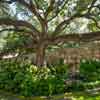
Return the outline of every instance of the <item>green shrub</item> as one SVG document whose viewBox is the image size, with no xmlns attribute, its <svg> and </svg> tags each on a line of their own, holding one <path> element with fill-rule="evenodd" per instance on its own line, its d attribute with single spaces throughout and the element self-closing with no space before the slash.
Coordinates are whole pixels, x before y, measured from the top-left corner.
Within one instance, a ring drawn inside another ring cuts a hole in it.
<svg viewBox="0 0 100 100">
<path fill-rule="evenodd" d="M 44 67 L 40 68 L 33 65 L 29 63 L 21 62 L 20 63 L 18 62 L 10 61 L 12 62 L 6 61 L 7 62 L 3 61 L 0 61 L 0 88 L 3 89 L 14 92 L 14 93 L 18 93 L 25 96 L 40 95 L 50 95 L 54 94 L 63 93 L 64 91 L 64 80 L 66 77 L 67 67 L 64 65 L 57 67 L 59 66 L 52 68 L 54 67 L 47 68 L 49 67 Z"/>
<path fill-rule="evenodd" d="M 100 80 L 100 61 L 94 61 L 96 60 L 92 61 L 94 60 L 88 60 L 85 62 L 81 62 L 80 65 L 80 74 L 84 76 L 86 79 L 84 80 L 89 81 L 93 81 Z"/>
<path fill-rule="evenodd" d="M 40 68 L 31 64 L 31 63 L 27 61 L 21 62 L 17 62 L 6 60 L 8 61 L 2 60 L 0 62 L 0 88 L 9 91 L 20 94 L 21 95 L 27 96 L 46 95 L 50 95 L 62 93 L 68 91 L 79 91 L 84 90 L 87 86 L 84 87 L 84 81 L 78 83 L 74 83 L 69 85 L 65 85 L 65 81 L 68 77 L 68 69 L 67 65 L 61 64 L 60 64 L 56 66 L 42 67 Z M 86 82 L 90 82 L 100 80 L 100 66 L 99 68 L 100 62 L 94 61 L 86 61 L 85 63 L 81 62 L 80 67 L 80 75 L 81 75 L 86 78 Z M 88 88 L 90 88 L 89 86 L 88 84 Z"/>
</svg>

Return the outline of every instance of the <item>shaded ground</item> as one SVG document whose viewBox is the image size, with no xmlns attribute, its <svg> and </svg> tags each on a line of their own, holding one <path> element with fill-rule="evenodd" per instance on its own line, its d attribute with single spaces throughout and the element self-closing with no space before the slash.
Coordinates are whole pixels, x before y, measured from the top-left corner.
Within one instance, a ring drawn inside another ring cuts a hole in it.
<svg viewBox="0 0 100 100">
<path fill-rule="evenodd" d="M 26 99 L 26 97 L 14 95 L 10 93 L 5 93 L 4 91 L 0 91 L 0 100 L 100 100 L 100 93 L 99 93 L 95 95 L 87 93 L 80 92 L 78 93 L 67 93 L 60 95 L 58 95 L 50 97 L 41 96 L 39 97 L 32 97 L 28 98 L 28 96 Z"/>
<path fill-rule="evenodd" d="M 0 90 L 0 100 L 22 100 L 20 99 L 16 96 L 14 95 L 9 94 L 11 93 L 7 93 L 5 92 Z"/>
</svg>

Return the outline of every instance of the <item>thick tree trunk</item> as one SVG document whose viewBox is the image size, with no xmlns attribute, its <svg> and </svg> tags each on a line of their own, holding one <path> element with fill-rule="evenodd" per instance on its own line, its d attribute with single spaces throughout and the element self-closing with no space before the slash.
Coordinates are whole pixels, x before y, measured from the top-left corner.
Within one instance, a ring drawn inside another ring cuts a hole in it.
<svg viewBox="0 0 100 100">
<path fill-rule="evenodd" d="M 36 53 L 36 64 L 38 67 L 42 67 L 44 65 L 45 53 L 45 47 L 41 45 L 37 48 Z"/>
</svg>

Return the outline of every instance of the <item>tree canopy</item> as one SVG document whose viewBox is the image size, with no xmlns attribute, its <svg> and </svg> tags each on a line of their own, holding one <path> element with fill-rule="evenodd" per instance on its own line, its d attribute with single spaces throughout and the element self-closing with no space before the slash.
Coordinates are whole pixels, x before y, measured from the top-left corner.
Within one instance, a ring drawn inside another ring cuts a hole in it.
<svg viewBox="0 0 100 100">
<path fill-rule="evenodd" d="M 39 66 L 43 64 L 43 56 L 45 52 L 45 49 L 50 45 L 56 45 L 60 43 L 77 42 L 75 43 L 85 42 L 89 42 L 95 40 L 99 40 L 100 38 L 100 1 L 98 0 L 0 0 L 0 12 L 2 12 L 0 16 L 0 32 L 5 32 L 3 31 L 10 32 L 14 32 L 24 34 L 29 34 L 32 39 L 32 44 L 28 47 L 33 48 L 35 48 L 37 53 L 37 59 L 36 61 Z"/>
</svg>

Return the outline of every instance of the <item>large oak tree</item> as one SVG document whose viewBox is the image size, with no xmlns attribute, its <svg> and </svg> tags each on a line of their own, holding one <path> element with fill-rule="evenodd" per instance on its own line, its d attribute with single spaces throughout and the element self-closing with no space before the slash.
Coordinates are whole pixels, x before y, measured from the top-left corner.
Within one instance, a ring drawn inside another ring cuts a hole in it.
<svg viewBox="0 0 100 100">
<path fill-rule="evenodd" d="M 32 37 L 33 43 L 28 47 L 33 48 L 34 48 L 36 53 L 36 65 L 39 66 L 43 66 L 44 62 L 45 52 L 46 48 L 51 45 L 56 45 L 60 43 L 65 43 L 74 42 L 78 43 L 83 42 L 89 42 L 95 40 L 99 40 L 100 38 L 100 30 L 99 32 L 100 26 L 99 27 L 100 21 L 100 1 L 98 0 L 0 0 L 0 6 L 0 10 L 3 11 L 4 6 L 1 6 L 2 5 L 6 5 L 10 8 L 8 9 L 15 9 L 12 11 L 16 14 L 12 14 L 9 10 L 8 12 L 8 16 L 6 16 L 0 15 L 0 24 L 1 28 L 0 32 L 7 31 L 15 31 L 19 33 L 28 34 Z M 83 20 L 83 19 L 87 19 L 88 21 L 88 25 L 93 24 L 93 27 L 96 27 L 96 31 L 94 31 L 90 30 L 86 33 L 83 32 L 82 34 L 78 33 L 74 33 L 67 31 L 68 28 L 73 26 L 69 25 L 73 22 L 75 22 Z"/>
</svg>

